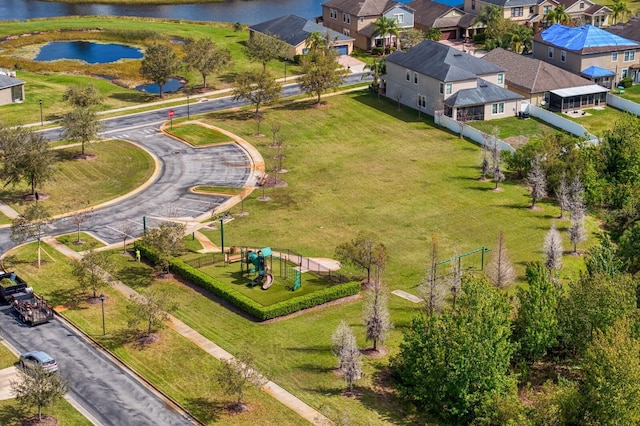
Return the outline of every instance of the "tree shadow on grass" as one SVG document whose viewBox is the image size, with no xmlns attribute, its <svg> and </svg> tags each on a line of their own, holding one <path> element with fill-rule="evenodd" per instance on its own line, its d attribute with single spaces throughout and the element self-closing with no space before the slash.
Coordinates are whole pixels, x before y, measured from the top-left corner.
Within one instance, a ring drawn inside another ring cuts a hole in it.
<svg viewBox="0 0 640 426">
<path fill-rule="evenodd" d="M 100 340 L 103 345 L 110 350 L 116 349 L 134 341 L 139 338 L 141 333 L 138 329 L 132 328 L 123 328 L 121 329 L 102 337 Z"/>
<path fill-rule="evenodd" d="M 54 306 L 58 306 L 62 305 L 70 309 L 80 309 L 80 305 L 86 298 L 86 293 L 85 289 L 78 287 L 75 287 L 67 289 L 61 289 L 55 290 L 48 294 L 46 298 L 47 302 Z"/>
<path fill-rule="evenodd" d="M 153 282 L 153 270 L 143 265 L 139 265 L 136 261 L 135 264 L 127 266 L 118 271 L 116 277 L 134 289 L 145 288 L 149 287 Z"/>
<path fill-rule="evenodd" d="M 138 104 L 143 103 L 150 102 L 156 99 L 156 97 L 141 92 L 137 93 L 132 93 L 121 92 L 117 93 L 114 93 L 108 97 L 116 100 Z"/>
<path fill-rule="evenodd" d="M 419 122 L 423 122 L 432 128 L 434 125 L 431 117 L 425 114 L 418 115 L 418 111 L 403 105 L 399 112 L 396 101 L 383 97 L 378 98 L 376 94 L 364 93 L 362 95 L 354 96 L 353 99 L 373 109 L 377 110 L 407 123 Z"/>
<path fill-rule="evenodd" d="M 27 407 L 23 405 L 18 403 L 14 400 L 11 404 L 4 407 L 0 409 L 0 424 L 5 425 L 19 425 L 22 420 L 30 416 L 30 412 Z"/>
<path fill-rule="evenodd" d="M 336 371 L 336 368 L 332 367 L 322 367 L 316 364 L 306 363 L 296 367 L 299 370 L 306 372 L 318 373 L 325 374 L 333 372 L 331 371 Z"/>
<path fill-rule="evenodd" d="M 221 415 L 225 412 L 225 404 L 219 401 L 209 398 L 202 397 L 198 398 L 191 398 L 186 400 L 185 404 L 185 408 L 201 421 L 206 424 L 214 423 L 220 420 Z"/>
</svg>

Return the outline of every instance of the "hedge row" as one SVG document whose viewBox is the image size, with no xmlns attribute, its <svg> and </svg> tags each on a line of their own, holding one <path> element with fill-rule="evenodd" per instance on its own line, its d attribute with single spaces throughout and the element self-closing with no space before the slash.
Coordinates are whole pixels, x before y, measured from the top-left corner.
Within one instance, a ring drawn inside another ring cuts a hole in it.
<svg viewBox="0 0 640 426">
<path fill-rule="evenodd" d="M 250 315 L 261 321 L 279 317 L 345 297 L 357 294 L 360 290 L 360 283 L 354 282 L 336 285 L 317 292 L 307 294 L 284 301 L 265 307 L 247 296 L 226 285 L 221 283 L 212 277 L 189 265 L 180 259 L 172 258 L 170 262 L 171 271 L 198 286 L 209 291 Z M 138 241 L 135 244 L 135 248 L 140 250 L 142 256 L 155 263 L 158 257 L 155 252 Z"/>
</svg>

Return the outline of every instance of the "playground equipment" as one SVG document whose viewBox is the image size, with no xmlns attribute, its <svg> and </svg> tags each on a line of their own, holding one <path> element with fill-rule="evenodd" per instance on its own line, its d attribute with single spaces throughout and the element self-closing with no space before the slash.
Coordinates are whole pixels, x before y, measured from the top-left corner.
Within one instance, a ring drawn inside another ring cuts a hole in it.
<svg viewBox="0 0 640 426">
<path fill-rule="evenodd" d="M 246 261 L 247 265 L 253 265 L 254 271 L 257 272 L 257 276 L 250 283 L 251 286 L 260 285 L 265 290 L 269 288 L 273 283 L 273 275 L 269 272 L 270 268 L 265 263 L 265 258 L 272 256 L 272 251 L 270 247 L 260 249 L 256 252 L 249 250 L 246 253 Z"/>
</svg>

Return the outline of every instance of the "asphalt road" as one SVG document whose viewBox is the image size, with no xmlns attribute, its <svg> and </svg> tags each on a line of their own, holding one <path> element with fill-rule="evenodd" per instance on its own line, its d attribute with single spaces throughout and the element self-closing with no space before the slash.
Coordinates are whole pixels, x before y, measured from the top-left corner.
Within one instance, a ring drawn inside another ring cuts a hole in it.
<svg viewBox="0 0 640 426">
<path fill-rule="evenodd" d="M 160 399 L 156 393 L 141 384 L 118 365 L 114 364 L 105 354 L 96 350 L 71 329 L 57 319 L 35 327 L 30 327 L 20 322 L 10 306 L 3 304 L 0 308 L 0 325 L 3 337 L 22 353 L 31 350 L 44 350 L 56 359 L 60 367 L 60 374 L 70 382 L 70 394 L 96 419 L 103 425 L 123 426 L 176 425 L 192 425 L 192 421 L 175 410 Z"/>
</svg>

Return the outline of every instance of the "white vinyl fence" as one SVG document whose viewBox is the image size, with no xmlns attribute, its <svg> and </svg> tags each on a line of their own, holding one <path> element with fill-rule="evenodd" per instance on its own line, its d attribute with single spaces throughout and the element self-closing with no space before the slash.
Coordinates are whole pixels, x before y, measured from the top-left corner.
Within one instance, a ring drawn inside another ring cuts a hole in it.
<svg viewBox="0 0 640 426">
<path fill-rule="evenodd" d="M 466 124 L 467 125 L 463 125 L 463 136 L 472 140 L 482 146 L 490 140 L 494 139 L 494 137 L 485 133 Z M 436 113 L 434 117 L 435 123 L 450 130 L 460 135 L 460 129 L 461 123 L 441 113 Z M 496 139 L 500 151 L 506 150 L 511 152 L 515 152 L 515 149 L 507 143 L 499 139 Z"/>
<path fill-rule="evenodd" d="M 637 116 L 640 116 L 640 104 L 631 101 L 612 94 L 607 92 L 606 101 L 609 106 L 610 106 L 620 110 L 634 114 Z"/>
</svg>

